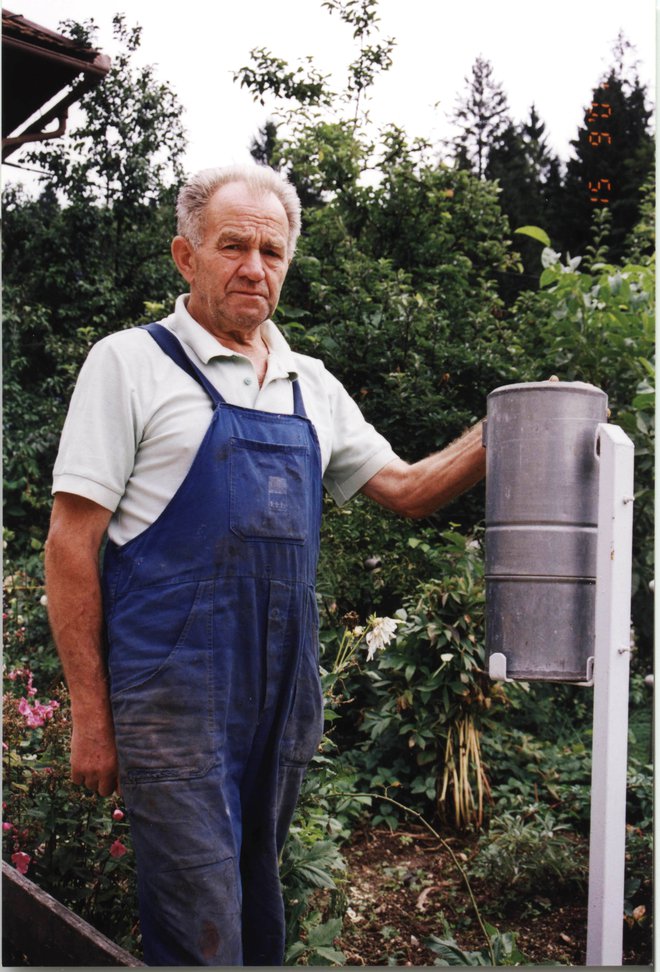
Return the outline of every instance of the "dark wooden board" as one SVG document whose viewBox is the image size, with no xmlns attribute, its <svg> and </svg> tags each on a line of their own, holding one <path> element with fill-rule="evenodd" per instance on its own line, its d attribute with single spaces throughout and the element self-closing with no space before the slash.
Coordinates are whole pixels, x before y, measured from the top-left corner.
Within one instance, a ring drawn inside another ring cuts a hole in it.
<svg viewBox="0 0 660 972">
<path fill-rule="evenodd" d="M 12 955 L 23 955 L 30 966 L 138 967 L 144 964 L 91 926 L 3 860 L 2 868 L 3 908 L 2 937 Z"/>
</svg>

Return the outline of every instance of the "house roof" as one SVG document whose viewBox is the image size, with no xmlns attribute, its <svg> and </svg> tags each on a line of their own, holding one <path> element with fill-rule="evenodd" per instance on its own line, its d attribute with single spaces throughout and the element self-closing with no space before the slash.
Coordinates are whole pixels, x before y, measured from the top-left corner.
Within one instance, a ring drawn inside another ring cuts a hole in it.
<svg viewBox="0 0 660 972">
<path fill-rule="evenodd" d="M 65 131 L 67 109 L 91 87 L 101 82 L 111 68 L 110 58 L 87 44 L 73 40 L 30 21 L 20 15 L 4 9 L 2 13 L 2 160 L 27 141 L 39 141 L 61 135 Z M 62 98 L 40 118 L 23 132 L 16 135 L 17 130 L 36 112 L 61 92 Z M 55 131 L 46 129 L 55 120 L 59 120 L 59 127 Z"/>
</svg>

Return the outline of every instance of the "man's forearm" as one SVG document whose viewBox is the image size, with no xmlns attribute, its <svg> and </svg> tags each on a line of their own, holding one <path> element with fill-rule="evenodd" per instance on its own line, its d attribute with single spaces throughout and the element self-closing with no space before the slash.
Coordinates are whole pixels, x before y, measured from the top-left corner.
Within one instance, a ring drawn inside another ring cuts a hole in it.
<svg viewBox="0 0 660 972">
<path fill-rule="evenodd" d="M 408 464 L 400 460 L 395 460 L 387 465 L 366 483 L 362 491 L 368 496 L 385 507 L 406 516 L 419 518 L 430 514 L 479 482 L 485 476 L 485 450 L 482 443 L 482 423 L 480 422 L 443 450 L 413 464 Z"/>
<path fill-rule="evenodd" d="M 80 503 L 65 500 L 55 504 L 46 550 L 46 579 L 49 619 L 69 690 L 73 724 L 71 751 L 72 780 L 108 796 L 117 786 L 116 755 L 103 644 L 102 602 L 98 566 L 98 551 L 107 518 L 99 507 L 82 508 L 82 517 L 71 512 L 80 513 Z"/>
</svg>

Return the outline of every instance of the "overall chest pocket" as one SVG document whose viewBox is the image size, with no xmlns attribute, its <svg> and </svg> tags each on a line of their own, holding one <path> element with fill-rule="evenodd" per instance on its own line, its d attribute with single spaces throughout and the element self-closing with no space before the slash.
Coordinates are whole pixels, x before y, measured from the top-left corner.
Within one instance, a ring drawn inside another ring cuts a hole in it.
<svg viewBox="0 0 660 972">
<path fill-rule="evenodd" d="M 264 540 L 283 541 L 302 544 L 308 539 L 308 448 L 302 445 L 274 444 L 232 437 L 230 444 L 230 526 L 233 533 L 245 540 Z"/>
</svg>

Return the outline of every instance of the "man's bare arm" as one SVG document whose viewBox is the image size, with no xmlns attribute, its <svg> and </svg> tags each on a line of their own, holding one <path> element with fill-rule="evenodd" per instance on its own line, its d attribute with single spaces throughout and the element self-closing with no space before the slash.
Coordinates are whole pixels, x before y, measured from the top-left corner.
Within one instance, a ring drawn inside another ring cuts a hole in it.
<svg viewBox="0 0 660 972">
<path fill-rule="evenodd" d="M 383 506 L 405 516 L 416 518 L 428 515 L 480 481 L 485 476 L 485 450 L 482 443 L 482 423 L 478 423 L 443 450 L 413 464 L 408 464 L 398 458 L 386 465 L 363 486 L 362 492 Z"/>
<path fill-rule="evenodd" d="M 58 493 L 54 501 L 45 559 L 49 620 L 70 693 L 73 725 L 71 748 L 71 779 L 106 797 L 117 788 L 117 761 L 103 644 L 102 602 L 98 561 L 100 546 L 111 515 L 107 509 L 85 498 L 67 493 Z"/>
</svg>

